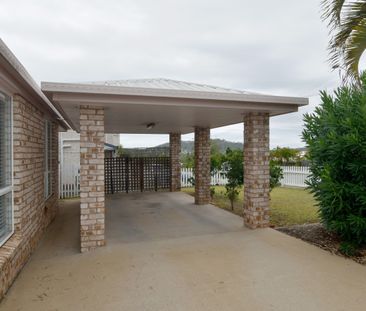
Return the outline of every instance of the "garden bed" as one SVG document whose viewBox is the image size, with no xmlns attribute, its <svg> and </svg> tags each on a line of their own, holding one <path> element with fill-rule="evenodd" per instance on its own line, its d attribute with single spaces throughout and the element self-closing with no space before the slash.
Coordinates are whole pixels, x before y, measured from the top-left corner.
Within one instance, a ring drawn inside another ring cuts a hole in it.
<svg viewBox="0 0 366 311">
<path fill-rule="evenodd" d="M 296 225 L 285 227 L 279 227 L 275 229 L 279 231 L 300 239 L 309 243 L 317 246 L 334 254 L 339 255 L 345 257 L 339 250 L 340 240 L 336 235 L 326 231 L 322 224 L 317 223 L 313 224 L 306 224 Z M 355 256 L 347 257 L 361 264 L 366 265 L 366 247 L 358 252 Z"/>
</svg>

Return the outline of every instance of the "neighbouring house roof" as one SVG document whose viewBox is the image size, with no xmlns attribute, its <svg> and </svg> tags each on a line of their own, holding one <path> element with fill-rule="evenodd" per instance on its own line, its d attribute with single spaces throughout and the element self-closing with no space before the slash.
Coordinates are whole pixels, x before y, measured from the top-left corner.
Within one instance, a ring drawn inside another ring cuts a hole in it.
<svg viewBox="0 0 366 311">
<path fill-rule="evenodd" d="M 104 150 L 109 150 L 114 151 L 112 150 L 117 150 L 117 146 L 113 145 L 114 144 L 104 143 Z"/>
<path fill-rule="evenodd" d="M 0 38 L 0 65 L 28 92 L 40 100 L 55 116 L 62 126 L 66 129 L 70 129 L 71 127 L 60 112 L 54 106 L 41 90 L 41 89 L 28 72 L 25 68 L 11 51 Z"/>
<path fill-rule="evenodd" d="M 270 116 L 274 116 L 298 111 L 298 108 L 308 104 L 308 98 L 297 97 L 268 95 L 200 84 L 159 78 L 161 79 L 146 79 L 107 81 L 80 83 L 41 82 L 41 87 L 43 91 L 56 107 L 65 112 L 75 126 L 74 130 L 79 131 L 79 106 L 84 105 L 105 107 L 105 133 L 145 133 L 158 134 L 175 132 L 184 134 L 193 132 L 195 127 L 207 127 L 214 128 L 243 122 L 244 114 L 256 112 L 267 112 Z M 146 126 L 153 123 L 154 127 Z"/>
<path fill-rule="evenodd" d="M 176 80 L 163 78 L 155 78 L 151 79 L 140 79 L 118 80 L 87 82 L 86 84 L 106 86 L 126 87 L 141 88 L 163 89 L 167 90 L 188 91 L 208 92 L 212 92 L 234 94 L 259 94 L 252 92 L 244 91 L 233 89 L 220 87 L 209 85 Z"/>
</svg>

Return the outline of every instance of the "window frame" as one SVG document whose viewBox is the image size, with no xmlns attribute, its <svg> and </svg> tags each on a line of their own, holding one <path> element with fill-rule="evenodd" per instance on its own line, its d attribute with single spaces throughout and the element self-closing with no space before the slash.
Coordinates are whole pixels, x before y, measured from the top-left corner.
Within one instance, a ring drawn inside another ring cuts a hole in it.
<svg viewBox="0 0 366 311">
<path fill-rule="evenodd" d="M 0 89 L 0 95 L 9 101 L 10 109 L 10 143 L 11 141 L 10 148 L 10 153 L 11 163 L 10 167 L 11 181 L 11 185 L 3 188 L 0 188 L 0 197 L 6 195 L 10 193 L 11 195 L 11 230 L 8 235 L 7 235 L 1 240 L 0 241 L 0 247 L 2 247 L 9 239 L 14 233 L 15 232 L 14 215 L 14 162 L 13 133 L 14 129 L 13 116 L 13 97 L 8 95 L 6 92 Z"/>
<path fill-rule="evenodd" d="M 53 195 L 52 178 L 52 168 L 53 170 L 52 163 L 52 157 L 53 153 L 52 142 L 52 135 L 53 129 L 52 122 L 46 118 L 45 123 L 45 138 L 44 142 L 45 142 L 44 146 L 45 150 L 44 157 L 44 161 L 45 165 L 44 170 L 44 199 L 47 200 Z"/>
</svg>

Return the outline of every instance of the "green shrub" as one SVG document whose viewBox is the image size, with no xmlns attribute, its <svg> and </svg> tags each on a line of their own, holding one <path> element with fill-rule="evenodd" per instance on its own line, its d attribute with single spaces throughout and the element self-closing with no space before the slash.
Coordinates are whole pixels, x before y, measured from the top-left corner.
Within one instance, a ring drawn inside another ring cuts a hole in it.
<svg viewBox="0 0 366 311">
<path fill-rule="evenodd" d="M 243 150 L 231 150 L 229 147 L 226 151 L 224 160 L 223 161 L 223 165 L 227 171 L 226 176 L 228 180 L 228 184 L 225 186 L 226 190 L 226 196 L 230 201 L 232 210 L 234 207 L 234 201 L 236 201 L 238 197 L 240 188 L 243 184 L 244 175 L 243 154 Z M 270 161 L 270 191 L 275 187 L 280 185 L 280 179 L 283 178 L 283 171 L 281 167 L 277 165 L 274 161 Z"/>
<path fill-rule="evenodd" d="M 215 187 L 210 187 L 210 195 L 211 201 L 214 197 L 215 193 Z"/>
<path fill-rule="evenodd" d="M 339 250 L 341 253 L 345 255 L 350 257 L 351 256 L 355 256 L 357 253 L 357 247 L 352 243 L 346 242 L 342 242 L 340 245 Z"/>
<path fill-rule="evenodd" d="M 226 176 L 230 184 L 233 185 L 241 186 L 243 184 L 244 180 L 244 176 L 243 155 L 243 151 L 241 150 L 232 150 L 229 148 L 227 148 L 223 161 L 223 165 L 225 170 L 226 170 Z"/>
<path fill-rule="evenodd" d="M 281 167 L 276 164 L 272 161 L 270 161 L 270 190 L 278 186 L 280 186 L 280 181 L 283 177 L 283 171 Z"/>
<path fill-rule="evenodd" d="M 239 186 L 234 184 L 230 184 L 230 183 L 225 186 L 226 190 L 225 196 L 226 195 L 230 202 L 231 208 L 231 210 L 234 210 L 234 203 L 238 198 L 240 192 L 239 190 Z"/>
<path fill-rule="evenodd" d="M 321 91 L 321 105 L 316 108 L 314 113 L 306 114 L 304 118 L 305 126 L 302 136 L 307 145 L 311 176 L 308 180 L 308 184 L 318 203 L 321 220 L 328 229 L 337 233 L 345 243 L 342 247 L 344 252 L 351 252 L 349 245 L 358 247 L 366 242 L 366 76 L 362 75 L 362 86 L 344 86 L 337 89 L 333 96 Z"/>
<path fill-rule="evenodd" d="M 225 160 L 224 165 L 226 168 L 226 175 L 228 182 L 225 187 L 226 191 L 225 195 L 229 200 L 231 205 L 231 209 L 234 210 L 234 203 L 238 198 L 240 192 L 240 188 L 243 184 L 244 178 L 243 155 L 243 150 L 232 150 L 228 148 L 225 154 Z"/>
</svg>

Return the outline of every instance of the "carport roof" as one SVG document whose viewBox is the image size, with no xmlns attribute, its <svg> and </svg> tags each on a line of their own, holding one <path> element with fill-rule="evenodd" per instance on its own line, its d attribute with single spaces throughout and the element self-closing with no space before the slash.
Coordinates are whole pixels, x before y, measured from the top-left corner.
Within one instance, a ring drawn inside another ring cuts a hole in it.
<svg viewBox="0 0 366 311">
<path fill-rule="evenodd" d="M 290 97 L 267 95 L 201 84 L 158 78 L 160 79 L 145 79 L 108 81 L 77 83 L 64 83 L 42 82 L 41 86 L 42 90 L 58 109 L 62 111 L 75 130 L 79 131 L 79 105 L 101 106 L 105 108 L 105 132 L 110 133 L 162 133 L 179 132 L 183 134 L 192 132 L 195 126 L 214 128 L 242 122 L 244 114 L 252 112 L 267 112 L 272 116 L 294 112 L 301 106 L 308 104 L 308 99 L 300 97 Z M 147 125 L 152 123 L 156 125 L 148 130 Z"/>
<path fill-rule="evenodd" d="M 87 82 L 87 84 L 108 86 L 125 87 L 145 88 L 158 89 L 175 90 L 180 91 L 191 91 L 212 92 L 234 94 L 255 94 L 255 93 L 227 88 L 220 87 L 203 84 L 194 83 L 169 79 L 161 78 L 154 79 L 140 79 L 118 80 Z"/>
</svg>

